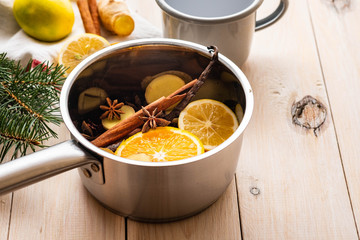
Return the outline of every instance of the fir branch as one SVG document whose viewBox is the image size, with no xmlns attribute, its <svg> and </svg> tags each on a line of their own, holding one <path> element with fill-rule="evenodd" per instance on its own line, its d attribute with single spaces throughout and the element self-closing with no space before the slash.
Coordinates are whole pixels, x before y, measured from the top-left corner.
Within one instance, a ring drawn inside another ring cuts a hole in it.
<svg viewBox="0 0 360 240">
<path fill-rule="evenodd" d="M 30 108 L 20 99 L 14 94 L 11 91 L 3 82 L 0 82 L 1 86 L 2 86 L 4 91 L 7 92 L 10 97 L 28 112 L 36 117 L 40 120 L 43 120 L 43 116 L 35 112 Z"/>
<path fill-rule="evenodd" d="M 0 154 L 0 158 L 3 159 L 9 151 L 10 149 L 14 147 L 14 150 L 11 158 L 16 158 L 16 157 L 25 155 L 27 150 L 29 147 L 34 151 L 36 146 L 42 146 L 41 143 L 49 138 L 49 134 L 44 133 L 40 126 L 38 121 L 34 121 L 34 119 L 30 116 L 23 116 L 20 112 L 15 112 L 15 113 L 8 109 L 0 109 L 0 144 L 2 144 L 2 148 Z M 40 134 L 38 133 L 43 132 Z"/>
<path fill-rule="evenodd" d="M 27 149 L 31 149 L 35 151 L 35 146 L 44 147 L 43 142 L 51 137 L 57 137 L 57 135 L 49 126 L 49 122 L 59 126 L 61 119 L 58 103 L 59 103 L 59 93 L 65 78 L 63 77 L 66 69 L 62 66 L 58 65 L 50 65 L 45 62 L 38 65 L 33 68 L 28 67 L 33 65 L 31 59 L 26 67 L 22 67 L 20 63 L 6 58 L 6 53 L 0 54 L 0 145 L 2 148 L 0 152 L 0 163 L 9 152 L 13 149 L 12 159 L 26 154 Z"/>
</svg>

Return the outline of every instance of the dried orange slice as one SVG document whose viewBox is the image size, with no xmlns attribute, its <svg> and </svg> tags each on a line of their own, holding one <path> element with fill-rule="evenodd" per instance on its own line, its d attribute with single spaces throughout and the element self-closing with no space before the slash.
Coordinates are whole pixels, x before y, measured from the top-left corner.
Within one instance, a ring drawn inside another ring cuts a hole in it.
<svg viewBox="0 0 360 240">
<path fill-rule="evenodd" d="M 195 101 L 188 104 L 186 108 L 180 113 L 178 123 L 179 128 L 190 132 L 197 136 L 201 140 L 204 145 L 205 150 L 210 150 L 214 148 L 222 143 L 229 137 L 234 133 L 238 126 L 238 122 L 236 116 L 232 110 L 224 104 L 218 101 L 210 99 L 203 99 Z"/>
<path fill-rule="evenodd" d="M 96 52 L 110 45 L 110 43 L 104 38 L 100 36 L 93 34 L 88 33 L 84 33 L 76 36 L 66 41 L 61 50 L 58 56 L 58 63 L 63 65 L 68 68 L 65 74 L 68 74 L 83 60 L 87 57 Z"/>
<path fill-rule="evenodd" d="M 158 128 L 151 130 L 146 133 L 138 133 L 121 143 L 115 153 L 115 155 L 134 160 L 154 162 L 173 161 L 192 157 L 203 153 L 204 149 L 200 140 L 194 135 L 189 132 L 172 127 L 158 127 Z"/>
</svg>

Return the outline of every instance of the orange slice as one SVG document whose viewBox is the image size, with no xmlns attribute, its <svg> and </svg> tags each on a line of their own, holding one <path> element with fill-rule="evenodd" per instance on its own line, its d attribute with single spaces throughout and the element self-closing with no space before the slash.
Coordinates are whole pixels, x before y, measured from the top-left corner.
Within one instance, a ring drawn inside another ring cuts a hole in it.
<svg viewBox="0 0 360 240">
<path fill-rule="evenodd" d="M 63 65 L 68 68 L 65 74 L 68 74 L 83 60 L 87 57 L 96 52 L 110 45 L 110 43 L 104 38 L 95 34 L 85 33 L 86 34 L 81 34 L 74 37 L 65 42 L 58 56 L 58 63 Z"/>
<path fill-rule="evenodd" d="M 115 153 L 115 155 L 134 160 L 146 161 L 153 162 L 174 161 L 192 157 L 203 153 L 204 149 L 200 140 L 195 136 L 189 132 L 172 127 L 159 127 L 146 133 L 138 133 L 121 143 Z"/>
<path fill-rule="evenodd" d="M 233 111 L 228 107 L 224 104 L 218 101 L 210 99 L 202 99 L 189 103 L 185 109 L 180 113 L 178 123 L 179 128 L 190 132 L 197 136 L 201 140 L 204 145 L 205 150 L 210 150 L 214 148 L 222 143 L 234 133 L 238 126 L 237 118 Z"/>
</svg>

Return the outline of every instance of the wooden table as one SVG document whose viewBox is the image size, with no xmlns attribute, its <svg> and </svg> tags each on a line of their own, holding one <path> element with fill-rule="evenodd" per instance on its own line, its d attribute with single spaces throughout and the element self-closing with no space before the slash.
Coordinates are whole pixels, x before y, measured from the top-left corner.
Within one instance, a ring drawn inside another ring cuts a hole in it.
<svg viewBox="0 0 360 240">
<path fill-rule="evenodd" d="M 223 196 L 206 211 L 185 220 L 163 224 L 153 224 L 137 222 L 116 215 L 100 206 L 84 189 L 76 170 L 70 171 L 7 195 L 0 197 L 0 239 L 22 240 L 27 239 L 225 239 L 317 239 L 358 239 L 360 222 L 360 105 L 357 101 L 360 91 L 360 3 L 349 0 L 316 0 L 300 1 L 290 0 L 290 6 L 284 18 L 276 24 L 255 34 L 251 55 L 242 69 L 253 87 L 255 99 L 255 108 L 251 122 L 246 130 L 240 159 L 235 178 Z M 293 124 L 291 112 L 292 104 L 309 94 L 323 103 L 328 111 L 325 123 L 315 136 L 314 132 Z M 161 27 L 161 15 L 155 1 L 128 0 L 130 6 L 155 25 Z M 266 0 L 259 12 L 258 16 L 264 15 L 276 5 L 278 1 Z M 58 130 L 60 138 L 50 143 L 59 142 L 69 138 L 69 133 L 62 125 Z"/>
</svg>

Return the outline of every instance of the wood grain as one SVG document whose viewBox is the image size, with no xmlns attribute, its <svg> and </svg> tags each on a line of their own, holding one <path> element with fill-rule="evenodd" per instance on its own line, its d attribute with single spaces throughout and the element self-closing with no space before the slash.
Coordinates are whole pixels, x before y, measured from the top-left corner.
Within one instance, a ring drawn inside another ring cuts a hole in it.
<svg viewBox="0 0 360 240">
<path fill-rule="evenodd" d="M 241 220 L 244 239 L 358 239 L 353 217 L 335 134 L 321 69 L 318 59 L 317 51 L 306 1 L 290 1 L 289 9 L 283 19 L 268 29 L 256 33 L 251 56 L 243 68 L 253 87 L 255 99 L 255 110 L 249 127 L 246 131 L 240 161 L 237 172 Z M 328 108 L 329 114 L 327 120 L 316 138 L 313 132 L 292 124 L 290 111 L 292 104 L 306 95 L 310 95 L 321 101 Z M 251 188 L 256 188 L 259 194 L 253 195 Z"/>
<path fill-rule="evenodd" d="M 224 194 L 220 199 L 207 209 L 201 213 L 190 218 L 179 221 L 169 223 L 155 224 L 144 223 L 128 220 L 128 240 L 141 240 L 139 239 L 154 240 L 165 240 L 169 239 L 174 240 L 178 240 L 191 239 L 196 240 L 200 239 L 215 240 L 219 239 L 236 240 L 241 240 L 240 226 L 235 181 L 234 179 Z"/>
<path fill-rule="evenodd" d="M 10 218 L 12 201 L 11 202 L 12 197 L 12 193 L 11 193 L 1 196 L 0 197 L 0 239 L 7 239 L 9 226 L 10 222 Z"/>
<path fill-rule="evenodd" d="M 360 105 L 358 99 L 360 95 L 360 33 L 359 29 L 360 15 L 360 6 L 358 1 L 342 0 L 344 1 L 308 1 L 314 27 L 315 36 L 317 41 L 321 63 L 328 93 L 329 100 L 331 107 L 341 155 L 352 203 L 353 209 L 357 224 L 358 232 L 360 231 L 360 160 L 359 162 L 360 150 L 359 146 L 360 138 Z"/>
<path fill-rule="evenodd" d="M 76 170 L 72 170 L 17 191 L 14 194 L 9 239 L 95 239 L 125 239 L 125 219 L 110 212 L 104 208 L 93 198 L 90 195 L 83 186 Z M 60 135 L 58 140 L 53 140 L 48 144 L 52 145 L 61 140 L 69 139 L 69 133 L 63 124 L 57 131 Z"/>
<path fill-rule="evenodd" d="M 11 213 L 13 194 L 11 193 L 8 194 L 0 196 L 0 240 L 5 239 L 7 239 L 8 235 L 9 226 L 11 221 Z M 10 160 L 11 154 L 10 154 L 4 158 L 3 163 L 4 163 Z"/>
</svg>

